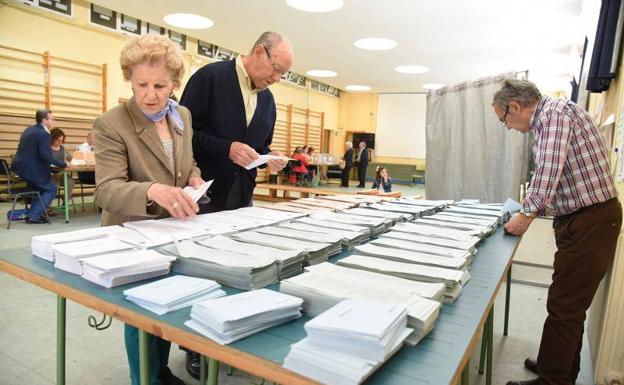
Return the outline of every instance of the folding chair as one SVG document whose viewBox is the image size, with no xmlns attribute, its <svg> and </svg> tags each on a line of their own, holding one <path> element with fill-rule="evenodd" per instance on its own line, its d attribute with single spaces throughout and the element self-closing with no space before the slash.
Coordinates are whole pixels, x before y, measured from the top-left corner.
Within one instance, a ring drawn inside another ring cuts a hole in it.
<svg viewBox="0 0 624 385">
<path fill-rule="evenodd" d="M 32 187 L 26 186 L 28 187 L 16 188 L 12 187 L 13 179 L 13 175 L 5 159 L 0 159 L 0 174 L 6 178 L 6 193 L 13 199 L 11 211 L 15 210 L 15 207 L 18 199 L 21 198 L 24 203 L 26 209 L 29 209 L 28 202 L 23 198 L 39 199 L 43 207 L 43 201 L 39 192 L 39 191 Z M 11 220 L 7 220 L 7 230 L 10 229 Z M 49 221 L 48 214 L 44 211 L 45 218 Z"/>
</svg>

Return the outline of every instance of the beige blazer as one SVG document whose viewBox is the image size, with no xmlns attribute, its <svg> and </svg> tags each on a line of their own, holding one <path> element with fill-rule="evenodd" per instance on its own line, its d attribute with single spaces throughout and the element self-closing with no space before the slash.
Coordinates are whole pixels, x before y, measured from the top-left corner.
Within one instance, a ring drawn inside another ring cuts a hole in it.
<svg viewBox="0 0 624 385">
<path fill-rule="evenodd" d="M 146 192 L 153 183 L 159 183 L 185 188 L 190 177 L 201 177 L 200 171 L 196 166 L 192 151 L 192 133 L 190 111 L 181 105 L 178 109 L 184 123 L 184 128 L 181 134 L 176 131 L 177 127 L 174 121 L 168 117 L 168 121 L 173 141 L 175 166 L 172 168 L 153 123 L 144 115 L 132 96 L 127 102 L 108 111 L 94 121 L 94 129 L 96 168 L 96 184 L 95 197 L 97 204 L 103 209 L 102 226 L 152 218 L 160 218 L 168 216 L 167 211 L 155 203 L 148 208 Z"/>
</svg>

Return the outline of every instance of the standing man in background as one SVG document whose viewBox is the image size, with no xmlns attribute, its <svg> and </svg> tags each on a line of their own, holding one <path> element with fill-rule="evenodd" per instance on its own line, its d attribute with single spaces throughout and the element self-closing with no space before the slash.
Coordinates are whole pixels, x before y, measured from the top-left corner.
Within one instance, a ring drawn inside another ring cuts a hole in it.
<svg viewBox="0 0 624 385">
<path fill-rule="evenodd" d="M 358 165 L 358 175 L 359 183 L 358 188 L 364 188 L 366 179 L 366 172 L 369 160 L 369 156 L 365 141 L 361 141 L 359 144 L 359 150 L 357 159 Z"/>
<path fill-rule="evenodd" d="M 52 155 L 50 130 L 54 129 L 54 119 L 51 110 L 41 109 L 36 112 L 36 124 L 25 129 L 20 138 L 16 155 L 12 164 L 12 170 L 31 186 L 39 190 L 42 202 L 34 198 L 30 208 L 27 223 L 49 223 L 46 210 L 56 195 L 57 188 L 51 177 L 50 165 L 63 168 L 67 167 L 67 163 L 62 160 L 58 160 Z"/>
<path fill-rule="evenodd" d="M 342 170 L 341 179 L 341 187 L 349 187 L 349 181 L 351 168 L 353 164 L 353 147 L 352 142 L 347 141 L 345 144 L 345 152 L 343 156 L 342 161 L 344 162 L 344 166 Z"/>
<path fill-rule="evenodd" d="M 586 312 L 600 283 L 613 259 L 622 221 L 622 209 L 618 199 L 608 160 L 608 151 L 597 127 L 588 113 L 571 101 L 543 96 L 533 83 L 523 80 L 507 79 L 493 98 L 493 109 L 503 125 L 524 133 L 531 131 L 535 135 L 534 155 L 536 168 L 523 203 L 523 211 L 511 219 L 505 226 L 505 231 L 514 235 L 523 235 L 536 216 L 553 213 L 555 217 L 553 224 L 557 248 L 555 255 L 553 280 L 548 292 L 547 305 L 548 315 L 545 322 L 537 361 L 527 358 L 524 364 L 527 369 L 537 374 L 538 378 L 528 381 L 509 381 L 506 385 L 569 385 L 575 383 L 580 367 L 580 357 Z"/>
<path fill-rule="evenodd" d="M 249 54 L 229 61 L 216 62 L 206 65 L 194 73 L 185 87 L 180 103 L 191 111 L 193 132 L 193 153 L 204 180 L 214 180 L 211 189 L 211 202 L 200 206 L 200 213 L 230 210 L 251 205 L 257 172 L 256 168 L 249 170 L 244 169 L 262 154 L 283 155 L 278 151 L 271 151 L 269 147 L 272 141 L 276 116 L 276 108 L 274 98 L 268 87 L 279 82 L 291 67 L 293 54 L 290 42 L 277 32 L 264 32 L 254 44 Z M 187 351 L 186 369 L 194 378 L 199 378 L 199 354 Z M 286 161 L 272 159 L 267 165 L 275 172 L 285 167 Z"/>
</svg>

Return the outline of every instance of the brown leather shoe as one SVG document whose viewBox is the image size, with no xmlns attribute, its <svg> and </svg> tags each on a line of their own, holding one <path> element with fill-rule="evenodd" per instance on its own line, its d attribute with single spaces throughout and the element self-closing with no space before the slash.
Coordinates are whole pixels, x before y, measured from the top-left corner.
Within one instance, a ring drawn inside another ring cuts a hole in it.
<svg viewBox="0 0 624 385">
<path fill-rule="evenodd" d="M 530 358 L 526 358 L 524 362 L 524 365 L 526 369 L 535 374 L 539 374 L 537 372 L 537 365 L 536 360 L 534 360 Z"/>
</svg>

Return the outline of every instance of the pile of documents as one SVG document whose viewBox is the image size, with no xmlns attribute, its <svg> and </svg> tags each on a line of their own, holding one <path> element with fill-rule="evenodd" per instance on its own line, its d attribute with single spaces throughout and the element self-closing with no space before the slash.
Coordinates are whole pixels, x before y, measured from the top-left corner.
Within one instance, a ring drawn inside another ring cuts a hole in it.
<svg viewBox="0 0 624 385">
<path fill-rule="evenodd" d="M 131 251 L 115 253 L 87 258 L 83 260 L 83 278 L 108 288 L 168 274 L 170 270 L 171 263 L 176 258 L 164 255 L 153 250 L 136 250 Z"/>
<path fill-rule="evenodd" d="M 393 227 L 393 230 L 413 234 L 424 236 L 441 238 L 458 241 L 463 241 L 477 244 L 482 239 L 472 235 L 464 231 L 436 226 L 420 223 L 400 223 Z"/>
<path fill-rule="evenodd" d="M 380 246 L 372 243 L 356 246 L 355 251 L 360 254 L 397 262 L 410 263 L 447 268 L 454 269 L 467 269 L 471 261 L 471 255 L 468 253 L 457 253 L 452 256 L 433 254 L 429 254 L 422 252 L 397 248 L 389 246 L 395 242 L 390 241 L 385 244 Z"/>
<path fill-rule="evenodd" d="M 53 246 L 57 244 L 80 241 L 91 239 L 108 237 L 107 233 L 114 228 L 122 228 L 119 226 L 110 226 L 106 227 L 101 227 L 85 229 L 67 232 L 33 236 L 31 240 L 31 248 L 32 254 L 38 257 L 49 261 L 54 262 Z"/>
<path fill-rule="evenodd" d="M 302 300 L 296 297 L 266 289 L 260 289 L 215 299 L 211 299 L 195 303 L 192 307 L 190 320 L 186 321 L 185 325 L 194 330 L 223 345 L 227 344 L 272 327 L 300 317 Z"/>
<path fill-rule="evenodd" d="M 341 253 L 341 243 L 328 243 L 310 240 L 306 241 L 266 234 L 255 231 L 241 232 L 243 233 L 232 234 L 231 237 L 237 240 L 287 250 L 305 250 L 307 254 L 306 259 L 306 263 L 311 265 L 327 261 L 328 257 Z"/>
<path fill-rule="evenodd" d="M 261 288 L 277 282 L 278 272 L 275 256 L 240 254 L 235 252 L 215 249 L 198 244 L 193 241 L 187 240 L 164 246 L 162 250 L 173 255 L 179 256 L 173 266 L 173 271 L 179 274 L 210 279 L 214 280 L 224 285 L 245 290 Z"/>
<path fill-rule="evenodd" d="M 370 208 L 382 211 L 387 211 L 408 214 L 414 217 L 418 218 L 422 216 L 429 215 L 433 214 L 435 211 L 435 207 L 429 206 L 418 206 L 414 205 L 400 204 L 392 202 L 389 202 L 384 204 L 373 204 L 369 206 Z"/>
<path fill-rule="evenodd" d="M 382 274 L 339 266 L 329 263 L 324 263 L 314 266 L 307 267 L 305 273 L 281 282 L 280 291 L 302 298 L 304 302 L 304 311 L 310 315 L 318 315 L 344 299 L 364 299 L 386 303 L 401 304 L 407 308 L 408 314 L 408 325 L 415 330 L 406 342 L 414 345 L 433 328 L 434 323 L 438 316 L 440 305 L 445 289 L 445 284 L 438 283 L 419 282 Z"/>
<path fill-rule="evenodd" d="M 281 249 L 239 241 L 223 236 L 213 237 L 197 241 L 198 244 L 215 249 L 228 251 L 251 256 L 258 256 L 270 258 L 275 258 L 278 264 L 279 269 L 278 274 L 280 280 L 302 273 L 303 268 L 303 264 L 306 257 L 306 252 L 302 249 Z"/>
<path fill-rule="evenodd" d="M 271 208 L 271 209 L 308 215 L 319 212 L 332 212 L 333 209 L 325 207 L 313 206 L 297 203 L 294 201 L 287 201 L 273 204 L 267 207 Z"/>
<path fill-rule="evenodd" d="M 313 238 L 322 239 L 325 235 L 336 236 L 340 237 L 340 241 L 343 247 L 348 250 L 352 250 L 354 245 L 360 244 L 369 238 L 367 232 L 366 233 L 333 228 L 300 222 L 289 222 L 280 224 L 281 227 L 307 232 L 309 236 Z"/>
<path fill-rule="evenodd" d="M 370 235 L 370 231 L 369 227 L 365 226 L 347 224 L 314 218 L 307 217 L 297 219 L 294 223 L 303 223 L 316 226 L 323 227 L 328 229 L 332 229 L 344 230 L 363 234 L 367 239 Z"/>
<path fill-rule="evenodd" d="M 444 295 L 445 301 L 452 302 L 458 297 L 461 292 L 462 287 L 469 281 L 470 277 L 469 271 L 436 267 L 410 263 L 404 263 L 372 257 L 357 255 L 352 255 L 336 262 L 342 266 L 370 271 L 423 282 L 431 282 L 444 283 L 446 288 Z"/>
<path fill-rule="evenodd" d="M 88 258 L 104 254 L 130 250 L 135 249 L 133 245 L 106 237 L 100 238 L 89 239 L 81 241 L 55 244 L 52 246 L 53 254 L 55 261 L 55 268 L 79 275 L 83 274 L 83 261 Z"/>
<path fill-rule="evenodd" d="M 470 263 L 474 254 L 474 253 L 464 249 L 460 249 L 430 244 L 413 242 L 411 241 L 398 239 L 382 236 L 371 241 L 370 245 L 380 246 L 389 248 L 407 250 L 417 253 L 429 254 L 458 259 L 465 260 Z"/>
<path fill-rule="evenodd" d="M 455 240 L 446 238 L 442 238 L 399 231 L 393 229 L 390 231 L 381 235 L 379 239 L 389 238 L 407 241 L 420 244 L 434 245 L 457 249 L 464 250 L 472 254 L 476 254 L 476 245 L 481 239 L 474 237 L 470 240 Z"/>
<path fill-rule="evenodd" d="M 334 201 L 316 198 L 301 198 L 294 201 L 293 202 L 306 205 L 313 206 L 322 207 L 331 209 L 336 210 L 342 210 L 354 207 L 354 204 L 345 202 Z"/>
<path fill-rule="evenodd" d="M 403 197 L 398 199 L 390 201 L 390 203 L 394 203 L 406 205 L 412 205 L 424 207 L 428 207 L 433 209 L 436 211 L 440 211 L 453 204 L 453 200 L 435 200 L 417 199 L 413 197 Z"/>
<path fill-rule="evenodd" d="M 233 211 L 229 211 L 229 213 L 234 213 L 253 218 L 266 220 L 270 220 L 274 224 L 295 219 L 301 217 L 305 216 L 305 214 L 289 212 L 277 210 L 271 210 L 270 207 L 272 206 L 260 207 L 253 206 L 251 207 L 246 207 L 237 209 Z"/>
<path fill-rule="evenodd" d="M 370 208 L 370 206 L 365 206 L 367 207 L 351 208 L 353 209 L 343 210 L 344 213 L 366 216 L 377 217 L 393 220 L 393 223 L 408 221 L 413 219 L 415 217 L 411 214 L 398 212 L 393 211 L 381 210 Z"/>
<path fill-rule="evenodd" d="M 384 218 L 368 217 L 364 216 L 341 213 L 329 212 L 331 213 L 317 213 L 312 215 L 311 218 L 338 223 L 368 227 L 372 235 L 374 236 L 384 232 L 392 226 L 392 220 Z"/>
<path fill-rule="evenodd" d="M 123 291 L 126 299 L 150 311 L 160 315 L 173 311 L 188 307 L 197 302 L 213 298 L 218 298 L 226 295 L 219 284 L 215 281 L 192 277 L 177 275 L 129 289 Z"/>
<path fill-rule="evenodd" d="M 495 231 L 498 226 L 498 219 L 491 217 L 483 217 L 467 215 L 460 215 L 447 212 L 440 212 L 436 214 L 426 218 L 430 219 L 443 220 L 449 222 L 453 222 L 463 224 L 469 224 L 482 226 L 486 228 L 488 235 Z"/>
<path fill-rule="evenodd" d="M 499 207 L 493 206 L 484 207 L 484 205 L 453 205 L 444 210 L 446 211 L 444 212 L 455 213 L 473 215 L 475 216 L 484 217 L 496 218 L 500 224 L 504 223 L 508 217 L 508 213 L 503 213 Z"/>
<path fill-rule="evenodd" d="M 411 331 L 406 325 L 407 312 L 404 306 L 359 300 L 345 300 L 305 324 L 306 338 L 292 345 L 284 363 L 284 367 L 325 384 L 360 384 L 375 370 L 400 349 L 404 340 Z"/>
<path fill-rule="evenodd" d="M 173 241 L 187 239 L 206 235 L 206 231 L 201 227 L 192 221 L 186 220 L 181 220 L 173 218 L 165 218 L 167 219 L 137 221 L 133 222 L 127 222 L 123 224 L 124 227 L 135 230 L 150 241 L 145 247 L 159 246 Z"/>
</svg>

